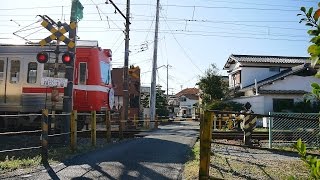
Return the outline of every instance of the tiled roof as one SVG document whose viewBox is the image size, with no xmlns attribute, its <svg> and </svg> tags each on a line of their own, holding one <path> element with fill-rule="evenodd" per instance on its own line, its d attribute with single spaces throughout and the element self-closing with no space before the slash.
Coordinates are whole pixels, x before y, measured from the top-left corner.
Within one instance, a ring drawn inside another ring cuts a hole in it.
<svg viewBox="0 0 320 180">
<path fill-rule="evenodd" d="M 226 69 L 235 61 L 239 62 L 258 63 L 265 63 L 284 64 L 300 64 L 305 63 L 308 59 L 309 61 L 309 57 L 299 57 L 281 56 L 274 56 L 256 55 L 239 55 L 233 54 L 231 55 L 230 55 L 225 65 L 224 64 L 224 69 Z"/>
<path fill-rule="evenodd" d="M 258 93 L 261 94 L 305 94 L 309 92 L 302 90 L 301 90 L 259 90 Z"/>
<path fill-rule="evenodd" d="M 301 64 L 303 65 L 296 66 L 285 70 L 280 72 L 280 73 L 265 79 L 257 82 L 257 84 L 258 88 L 265 85 L 273 82 L 288 76 L 296 73 L 300 72 L 309 68 L 310 64 Z M 245 87 L 244 87 L 239 91 L 242 91 L 247 90 L 253 88 L 255 85 L 255 83 L 249 85 Z"/>
<path fill-rule="evenodd" d="M 199 93 L 199 89 L 195 88 L 187 88 L 185 89 L 184 89 L 178 93 L 177 92 L 176 97 L 179 97 L 183 95 L 189 94 L 194 95 L 198 95 Z"/>
</svg>

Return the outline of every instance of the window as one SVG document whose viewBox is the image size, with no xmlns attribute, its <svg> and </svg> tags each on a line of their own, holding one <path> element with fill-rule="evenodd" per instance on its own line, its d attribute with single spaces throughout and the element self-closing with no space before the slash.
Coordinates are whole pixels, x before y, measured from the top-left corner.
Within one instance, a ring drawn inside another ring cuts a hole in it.
<svg viewBox="0 0 320 180">
<path fill-rule="evenodd" d="M 270 66 L 269 71 L 274 72 L 280 72 L 280 67 L 271 67 Z"/>
<path fill-rule="evenodd" d="M 111 76 L 110 69 L 110 65 L 104 62 L 101 62 L 100 65 L 101 70 L 101 74 L 102 82 L 106 84 L 111 84 Z"/>
<path fill-rule="evenodd" d="M 86 84 L 87 76 L 87 63 L 80 63 L 79 66 L 79 84 L 83 84 L 82 85 Z"/>
<path fill-rule="evenodd" d="M 45 63 L 44 66 L 43 77 L 54 77 L 54 75 L 55 63 Z M 57 63 L 57 77 L 60 78 L 64 78 L 65 76 L 65 64 L 61 63 Z"/>
<path fill-rule="evenodd" d="M 1 83 L 4 79 L 4 61 L 2 60 L 0 60 L 0 81 Z"/>
<path fill-rule="evenodd" d="M 14 84 L 19 82 L 20 65 L 20 61 L 18 60 L 12 60 L 11 62 L 10 77 L 10 83 Z"/>
<path fill-rule="evenodd" d="M 30 62 L 28 65 L 28 72 L 27 79 L 27 83 L 33 84 L 36 83 L 37 75 L 37 63 L 35 62 Z"/>
<path fill-rule="evenodd" d="M 293 108 L 294 104 L 294 100 L 292 99 L 273 99 L 273 111 L 276 112 L 282 112 L 287 111 Z"/>
<path fill-rule="evenodd" d="M 232 80 L 232 86 L 230 87 L 235 87 L 239 85 L 240 85 L 241 81 L 241 72 L 240 71 L 236 73 L 231 75 L 232 77 L 231 76 Z"/>
</svg>

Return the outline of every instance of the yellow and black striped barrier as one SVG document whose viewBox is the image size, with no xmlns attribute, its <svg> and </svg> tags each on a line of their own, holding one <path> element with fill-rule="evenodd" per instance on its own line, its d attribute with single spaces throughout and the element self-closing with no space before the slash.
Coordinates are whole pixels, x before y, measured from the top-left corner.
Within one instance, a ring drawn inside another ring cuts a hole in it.
<svg viewBox="0 0 320 180">
<path fill-rule="evenodd" d="M 257 116 L 248 114 L 247 114 L 244 116 L 243 123 L 244 138 L 243 140 L 245 145 L 251 146 L 252 144 L 252 142 L 251 142 L 253 130 L 256 126 Z"/>
<path fill-rule="evenodd" d="M 41 139 L 42 151 L 41 155 L 42 159 L 41 158 L 42 163 L 48 163 L 48 109 L 43 109 L 42 112 L 42 130 Z"/>
</svg>

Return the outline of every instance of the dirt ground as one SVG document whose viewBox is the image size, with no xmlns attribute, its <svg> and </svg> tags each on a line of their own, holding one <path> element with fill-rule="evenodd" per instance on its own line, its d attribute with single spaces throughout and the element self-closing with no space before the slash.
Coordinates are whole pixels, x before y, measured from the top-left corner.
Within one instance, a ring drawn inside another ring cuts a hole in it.
<svg viewBox="0 0 320 180">
<path fill-rule="evenodd" d="M 211 159 L 210 170 L 209 169 L 211 179 L 223 179 L 232 180 L 237 179 L 241 180 L 254 179 L 276 179 L 274 180 L 283 179 L 288 179 L 291 175 L 297 179 L 308 179 L 309 172 L 302 160 L 295 153 L 281 152 L 257 149 L 254 149 L 231 145 L 212 143 L 211 149 L 212 151 Z M 198 173 L 199 161 L 194 161 L 186 164 L 184 175 L 184 179 L 198 179 Z"/>
</svg>

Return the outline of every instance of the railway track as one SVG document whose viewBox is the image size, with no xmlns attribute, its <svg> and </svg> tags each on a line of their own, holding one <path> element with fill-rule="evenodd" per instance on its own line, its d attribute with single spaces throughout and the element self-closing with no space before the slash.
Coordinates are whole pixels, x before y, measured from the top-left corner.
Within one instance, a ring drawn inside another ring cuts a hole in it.
<svg viewBox="0 0 320 180">
<path fill-rule="evenodd" d="M 243 139 L 244 133 L 241 131 L 237 132 L 239 131 L 220 132 L 214 131 L 212 134 L 212 139 L 221 139 L 234 140 Z M 252 137 L 253 139 L 264 140 L 268 140 L 268 132 L 253 132 Z"/>
</svg>

